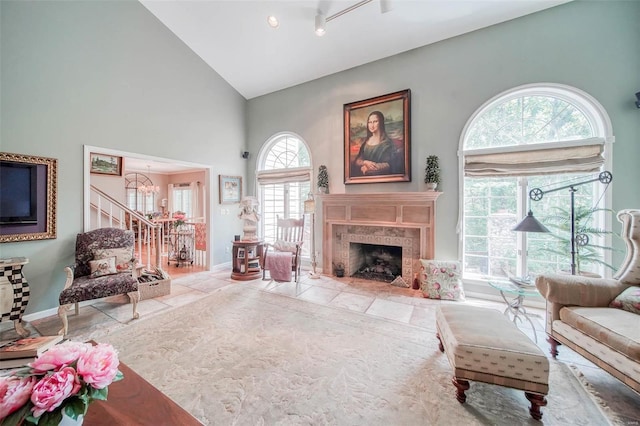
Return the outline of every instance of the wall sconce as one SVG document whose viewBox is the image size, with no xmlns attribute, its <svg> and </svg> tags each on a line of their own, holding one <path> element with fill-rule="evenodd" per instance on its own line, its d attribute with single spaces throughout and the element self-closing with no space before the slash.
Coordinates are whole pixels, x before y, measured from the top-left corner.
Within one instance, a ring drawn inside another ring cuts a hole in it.
<svg viewBox="0 0 640 426">
<path fill-rule="evenodd" d="M 636 92 L 638 93 L 635 93 L 636 99 L 637 99 L 635 103 L 636 107 L 640 109 L 640 92 Z"/>
<path fill-rule="evenodd" d="M 248 159 L 250 154 L 249 153 L 248 151 L 243 151 L 241 154 L 242 158 L 244 159 Z"/>
</svg>

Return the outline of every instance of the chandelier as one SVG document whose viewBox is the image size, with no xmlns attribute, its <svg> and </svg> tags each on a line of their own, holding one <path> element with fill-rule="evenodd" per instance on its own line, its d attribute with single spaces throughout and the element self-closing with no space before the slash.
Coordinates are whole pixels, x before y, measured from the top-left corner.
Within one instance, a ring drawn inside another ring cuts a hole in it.
<svg viewBox="0 0 640 426">
<path fill-rule="evenodd" d="M 153 186 L 152 182 L 148 176 L 144 176 L 146 177 L 147 186 L 143 183 L 139 184 L 137 188 L 138 191 L 143 193 L 147 195 L 150 194 L 159 193 L 160 191 L 160 187 L 158 186 Z M 150 166 L 147 166 L 148 170 L 148 175 L 150 175 Z"/>
</svg>

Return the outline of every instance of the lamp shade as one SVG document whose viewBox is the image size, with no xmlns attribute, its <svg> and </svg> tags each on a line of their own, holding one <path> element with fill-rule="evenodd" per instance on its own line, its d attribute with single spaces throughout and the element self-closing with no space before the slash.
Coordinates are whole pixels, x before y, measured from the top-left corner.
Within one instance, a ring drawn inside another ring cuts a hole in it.
<svg viewBox="0 0 640 426">
<path fill-rule="evenodd" d="M 526 217 L 511 230 L 521 232 L 550 232 L 547 228 L 534 217 L 532 212 L 530 209 Z"/>
</svg>

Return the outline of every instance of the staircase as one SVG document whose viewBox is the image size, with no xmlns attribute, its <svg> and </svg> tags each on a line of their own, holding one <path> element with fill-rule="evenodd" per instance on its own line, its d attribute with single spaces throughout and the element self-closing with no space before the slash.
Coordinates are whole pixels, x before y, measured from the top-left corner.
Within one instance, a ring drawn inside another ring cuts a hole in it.
<svg viewBox="0 0 640 426">
<path fill-rule="evenodd" d="M 164 242 L 165 238 L 163 226 L 153 222 L 137 212 L 129 208 L 93 185 L 90 185 L 90 223 L 88 231 L 104 227 L 113 227 L 133 230 L 135 234 L 135 255 L 140 265 L 150 269 L 154 267 L 161 268 L 161 256 L 166 253 Z"/>
</svg>

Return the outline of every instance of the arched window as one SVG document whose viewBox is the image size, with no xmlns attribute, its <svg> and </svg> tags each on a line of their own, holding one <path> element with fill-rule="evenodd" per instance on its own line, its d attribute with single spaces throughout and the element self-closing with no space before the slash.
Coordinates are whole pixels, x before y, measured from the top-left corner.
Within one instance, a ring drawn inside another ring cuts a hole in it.
<svg viewBox="0 0 640 426">
<path fill-rule="evenodd" d="M 125 186 L 127 207 L 133 210 L 146 214 L 154 212 L 155 200 L 155 194 L 159 191 L 158 187 L 154 186 L 150 178 L 144 174 L 135 172 L 133 173 L 125 174 Z"/>
<path fill-rule="evenodd" d="M 597 101 L 582 91 L 564 85 L 543 84 L 522 86 L 498 95 L 480 108 L 468 121 L 461 138 L 461 225 L 463 272 L 465 279 L 488 279 L 510 275 L 522 276 L 570 270 L 570 190 L 552 191 L 565 185 L 580 184 L 574 193 L 576 210 L 585 216 L 576 227 L 604 229 L 607 217 L 600 209 L 609 207 L 603 194 L 607 186 L 598 181 L 582 184 L 606 169 L 610 171 L 611 125 L 605 111 Z M 607 274 L 602 264 L 611 258 L 591 248 L 604 242 L 603 236 L 596 235 L 590 246 L 582 249 L 580 271 Z M 529 211 L 550 229 L 551 233 L 528 233 L 511 231 Z M 534 201 L 529 198 L 529 191 L 534 188 L 550 191 L 541 200 Z"/>
<path fill-rule="evenodd" d="M 304 213 L 304 202 L 310 192 L 311 172 L 312 171 L 309 152 L 305 143 L 300 136 L 289 132 L 275 134 L 264 145 L 259 155 L 257 177 L 259 188 L 262 215 L 261 226 L 261 234 L 265 241 L 274 241 L 276 230 L 276 218 L 301 218 Z M 303 254 L 308 254 L 309 244 L 305 243 L 303 247 Z M 304 235 L 308 236 L 309 225 L 305 224 L 306 231 Z"/>
</svg>

